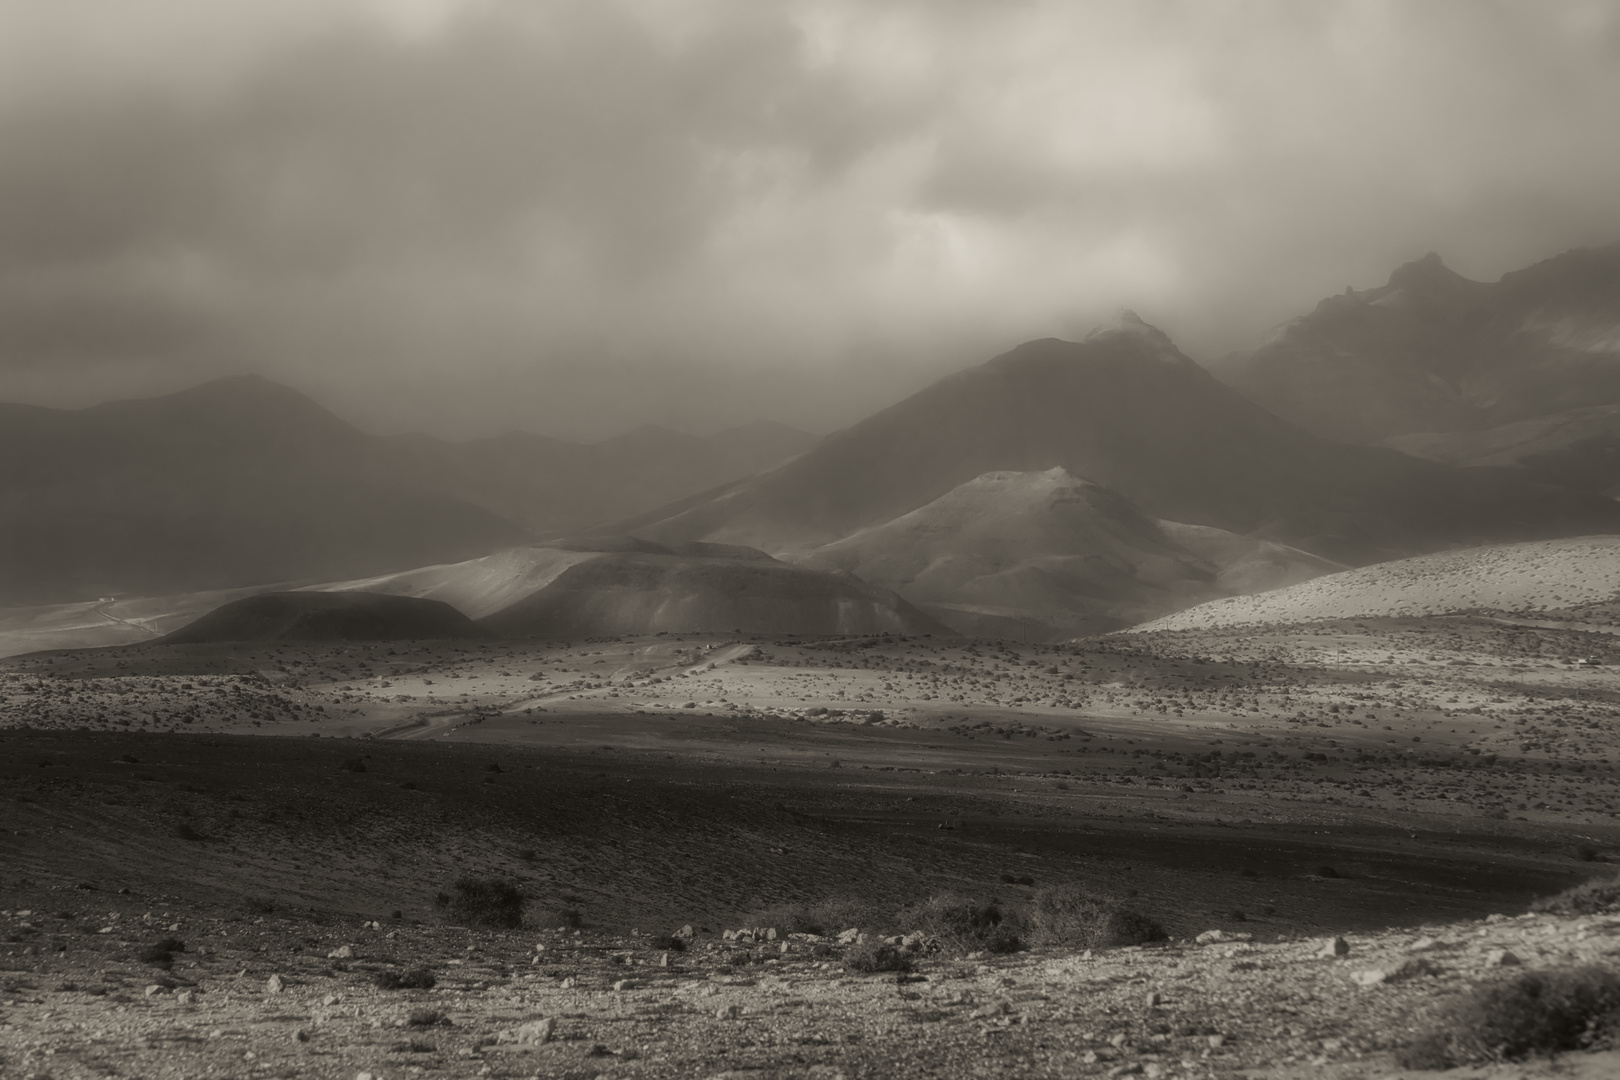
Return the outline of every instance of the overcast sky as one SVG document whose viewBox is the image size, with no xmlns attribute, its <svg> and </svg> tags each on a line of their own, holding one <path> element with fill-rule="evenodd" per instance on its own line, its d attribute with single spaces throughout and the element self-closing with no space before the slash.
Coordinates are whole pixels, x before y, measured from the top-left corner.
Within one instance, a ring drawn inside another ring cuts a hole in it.
<svg viewBox="0 0 1620 1080">
<path fill-rule="evenodd" d="M 1347 285 L 1378 285 L 1396 263 L 1436 249 L 1457 270 L 1484 280 L 1578 244 L 1620 240 L 1620 2 L 1460 1 L 1342 2 L 863 0 L 0 0 L 0 398 L 64 405 L 171 389 L 245 369 L 290 383 L 375 431 L 418 427 L 461 436 L 511 428 L 595 438 L 651 420 L 699 431 L 764 417 L 829 431 L 945 373 L 1034 336 L 1076 336 L 1123 304 L 1137 309 L 1201 361 L 1253 344 L 1271 326 Z"/>
</svg>

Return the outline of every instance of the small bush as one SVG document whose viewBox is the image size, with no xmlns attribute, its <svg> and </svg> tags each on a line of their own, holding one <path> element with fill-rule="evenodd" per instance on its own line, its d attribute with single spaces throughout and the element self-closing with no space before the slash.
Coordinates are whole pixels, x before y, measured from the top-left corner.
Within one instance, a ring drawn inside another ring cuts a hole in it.
<svg viewBox="0 0 1620 1080">
<path fill-rule="evenodd" d="M 340 767 L 341 771 L 353 773 L 363 773 L 367 772 L 367 767 L 362 757 L 343 760 Z"/>
<path fill-rule="evenodd" d="M 1430 1031 L 1396 1054 L 1402 1067 L 1417 1069 L 1445 1069 L 1467 1064 L 1519 1060 L 1560 1051 L 1614 1048 L 1620 1039 L 1620 974 L 1596 966 L 1526 973 L 1510 981 L 1480 988 L 1445 1012 Z"/>
<path fill-rule="evenodd" d="M 242 902 L 244 909 L 251 913 L 262 915 L 267 915 L 273 913 L 275 909 L 274 902 L 268 898 L 262 897 L 245 897 Z"/>
<path fill-rule="evenodd" d="M 577 929 L 584 925 L 582 915 L 578 909 L 570 906 L 544 907 L 529 918 L 530 923 L 540 929 Z"/>
<path fill-rule="evenodd" d="M 175 938 L 170 937 L 161 940 L 141 950 L 137 957 L 141 962 L 166 968 L 172 965 L 173 953 L 185 951 L 185 943 Z"/>
<path fill-rule="evenodd" d="M 1333 867 L 1329 865 L 1322 865 L 1315 868 L 1315 875 L 1322 878 L 1333 879 L 1340 877 L 1339 872 Z"/>
<path fill-rule="evenodd" d="M 749 926 L 777 927 L 781 932 L 832 935 L 851 928 L 866 930 L 889 925 L 893 920 L 893 911 L 866 900 L 850 898 L 834 898 L 813 903 L 778 906 L 751 914 L 746 921 Z"/>
<path fill-rule="evenodd" d="M 176 837 L 187 842 L 201 842 L 206 838 L 188 823 L 183 821 L 176 824 L 173 830 Z"/>
<path fill-rule="evenodd" d="M 378 988 L 385 990 L 418 989 L 432 989 L 436 984 L 436 978 L 433 973 L 425 968 L 418 967 L 401 972 L 387 970 L 379 972 L 375 978 L 375 983 Z"/>
<path fill-rule="evenodd" d="M 1015 952 L 1023 947 L 1019 921 L 1003 911 L 995 900 L 980 901 L 950 893 L 937 895 L 915 908 L 902 912 L 902 919 L 909 928 L 922 932 L 944 952 L 959 953 L 983 950 L 999 953 Z"/>
<path fill-rule="evenodd" d="M 1166 940 L 1168 935 L 1156 921 L 1132 907 L 1112 898 L 1092 894 L 1076 884 L 1045 887 L 1036 893 L 1032 904 L 1031 921 L 1034 939 L 1040 943 L 1092 949 L 1144 944 Z"/>
<path fill-rule="evenodd" d="M 654 949 L 678 952 L 685 951 L 687 943 L 683 938 L 669 934 L 660 934 L 652 937 L 650 944 Z"/>
<path fill-rule="evenodd" d="M 446 906 L 451 920 L 473 927 L 520 929 L 523 925 L 523 909 L 525 897 L 514 883 L 501 879 L 484 879 L 464 877 L 456 881 Z"/>
<path fill-rule="evenodd" d="M 436 1009 L 417 1009 L 410 1012 L 407 1019 L 407 1025 L 411 1027 L 430 1027 L 440 1025 L 451 1026 L 452 1022 L 446 1014 Z"/>
<path fill-rule="evenodd" d="M 860 973 L 909 972 L 914 969 L 911 961 L 895 946 L 870 940 L 854 947 L 845 957 L 845 967 Z"/>
<path fill-rule="evenodd" d="M 1532 911 L 1568 916 L 1602 914 L 1620 908 L 1620 876 L 1590 880 L 1556 895 L 1538 900 L 1531 905 Z"/>
</svg>

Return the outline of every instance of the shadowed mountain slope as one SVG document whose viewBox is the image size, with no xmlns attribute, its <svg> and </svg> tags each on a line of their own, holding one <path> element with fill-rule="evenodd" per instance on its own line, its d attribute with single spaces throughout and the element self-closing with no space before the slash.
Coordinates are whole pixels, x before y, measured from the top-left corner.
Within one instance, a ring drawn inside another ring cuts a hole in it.
<svg viewBox="0 0 1620 1080">
<path fill-rule="evenodd" d="M 280 592 L 261 594 L 229 602 L 159 640 L 160 644 L 195 644 L 225 642 L 312 641 L 383 641 L 483 637 L 488 634 L 446 603 L 409 597 L 350 592 Z"/>
<path fill-rule="evenodd" d="M 518 528 L 485 510 L 442 496 L 406 490 L 371 478 L 362 465 L 369 438 L 287 388 L 250 377 L 224 380 L 159 399 L 111 403 L 75 412 L 7 405 L 0 414 L 0 459 L 8 464 L 0 478 L 0 602 L 19 603 L 86 598 L 113 592 L 160 593 L 345 575 L 478 554 L 521 538 Z"/>
<path fill-rule="evenodd" d="M 1573 250 L 1485 284 L 1460 278 L 1432 254 L 1396 269 L 1385 286 L 1328 297 L 1254 352 L 1229 358 L 1218 367 L 1221 377 L 1254 401 L 1318 434 L 1345 441 L 1370 442 L 1419 433 L 1473 431 L 1585 407 L 1620 403 L 1620 244 Z"/>
<path fill-rule="evenodd" d="M 949 635 L 951 630 L 891 592 L 852 577 L 785 564 L 753 549 L 713 544 L 659 544 L 626 536 L 563 542 L 557 546 L 518 548 L 457 564 L 428 567 L 395 575 L 318 587 L 426 597 L 449 602 L 495 633 L 515 637 L 570 637 L 667 632 L 730 632 L 823 635 L 892 633 Z"/>
<path fill-rule="evenodd" d="M 1505 611 L 1527 615 L 1613 601 L 1620 597 L 1620 536 L 1595 536 L 1465 549 L 1359 568 L 1270 592 L 1214 601 L 1134 627 L 1136 631 L 1200 629 L 1245 625 L 1302 623 L 1345 618 L 1426 616 L 1478 611 Z"/>
<path fill-rule="evenodd" d="M 1272 415 L 1218 382 L 1177 350 L 1163 334 L 1128 315 L 1121 326 L 1076 343 L 1048 339 L 1024 344 L 982 366 L 954 375 L 838 434 L 778 469 L 614 527 L 658 540 L 705 540 L 744 544 L 791 558 L 908 513 L 987 472 L 1063 469 L 1111 489 L 1149 516 L 1278 541 L 1340 563 L 1355 565 L 1447 547 L 1505 540 L 1620 530 L 1620 508 L 1604 500 L 1542 487 L 1490 470 L 1458 470 L 1389 451 L 1322 440 Z"/>
<path fill-rule="evenodd" d="M 528 539 L 578 530 L 777 464 L 815 440 L 784 425 L 754 424 L 701 439 L 651 427 L 590 446 L 520 434 L 453 444 L 424 436 L 376 437 L 359 431 L 298 393 L 255 376 L 224 379 L 169 396 L 69 410 L 0 405 L 0 605 L 84 601 L 114 593 L 151 595 L 374 573 L 475 556 Z"/>
</svg>

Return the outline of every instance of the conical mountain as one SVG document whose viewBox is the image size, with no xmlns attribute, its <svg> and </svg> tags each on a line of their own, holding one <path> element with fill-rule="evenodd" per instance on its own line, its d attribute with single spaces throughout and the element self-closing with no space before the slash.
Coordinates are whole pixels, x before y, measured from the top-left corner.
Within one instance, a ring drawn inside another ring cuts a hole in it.
<svg viewBox="0 0 1620 1080">
<path fill-rule="evenodd" d="M 989 471 L 1032 472 L 1059 467 L 1113 490 L 1148 516 L 1279 541 L 1349 566 L 1464 544 L 1620 530 L 1620 507 L 1609 501 L 1539 486 L 1491 471 L 1454 469 L 1386 450 L 1332 443 L 1278 418 L 1224 385 L 1185 356 L 1161 332 L 1129 318 L 1081 343 L 1045 339 L 1027 343 L 981 366 L 953 375 L 835 435 L 775 470 L 614 527 L 658 540 L 703 540 L 743 544 L 791 558 L 908 513 Z"/>
</svg>

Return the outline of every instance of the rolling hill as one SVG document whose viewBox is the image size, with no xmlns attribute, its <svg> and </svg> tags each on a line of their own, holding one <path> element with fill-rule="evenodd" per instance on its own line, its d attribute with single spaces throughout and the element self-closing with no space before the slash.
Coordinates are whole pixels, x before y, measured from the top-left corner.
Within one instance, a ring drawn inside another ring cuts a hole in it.
<svg viewBox="0 0 1620 1080">
<path fill-rule="evenodd" d="M 504 637 L 575 637 L 666 632 L 721 632 L 821 635 L 894 633 L 950 635 L 951 630 L 891 592 L 853 577 L 784 564 L 756 550 L 711 544 L 659 544 L 632 538 L 595 538 L 553 546 L 520 548 L 457 564 L 428 567 L 395 575 L 314 587 L 407 595 L 445 601 L 477 620 L 478 625 Z"/>
<path fill-rule="evenodd" d="M 1344 568 L 1282 545 L 1248 539 L 1216 529 L 1151 520 L 1115 493 L 1056 468 L 1039 472 L 991 472 L 969 481 L 921 508 L 818 549 L 799 560 L 804 566 L 848 572 L 893 590 L 965 633 L 981 630 L 986 616 L 1031 621 L 1029 629 L 1063 637 L 1110 630 L 1233 592 L 1275 587 Z"/>
<path fill-rule="evenodd" d="M 1465 549 L 1370 566 L 1322 577 L 1272 592 L 1213 601 L 1133 627 L 1131 632 L 1202 629 L 1251 625 L 1305 623 L 1344 618 L 1432 616 L 1477 611 L 1500 611 L 1527 615 L 1613 601 L 1620 596 L 1620 536 L 1595 536 Z"/>
<path fill-rule="evenodd" d="M 387 641 L 468 638 L 489 636 L 466 617 L 444 602 L 393 595 L 332 591 L 264 593 L 231 601 L 158 640 L 157 644 L 175 645 L 232 642 L 272 642 Z"/>
<path fill-rule="evenodd" d="M 1120 326 L 1075 343 L 1049 339 L 1027 343 L 981 366 L 959 373 L 833 436 L 775 470 L 618 524 L 612 528 L 662 542 L 700 540 L 752 546 L 791 559 L 914 511 L 986 472 L 1064 469 L 1110 489 L 1151 517 L 1274 541 L 1344 565 L 1359 565 L 1455 546 L 1620 530 L 1620 508 L 1608 500 L 1534 484 L 1496 470 L 1451 468 L 1384 449 L 1332 443 L 1278 418 L 1226 387 L 1178 351 L 1165 335 L 1128 314 Z"/>
</svg>

